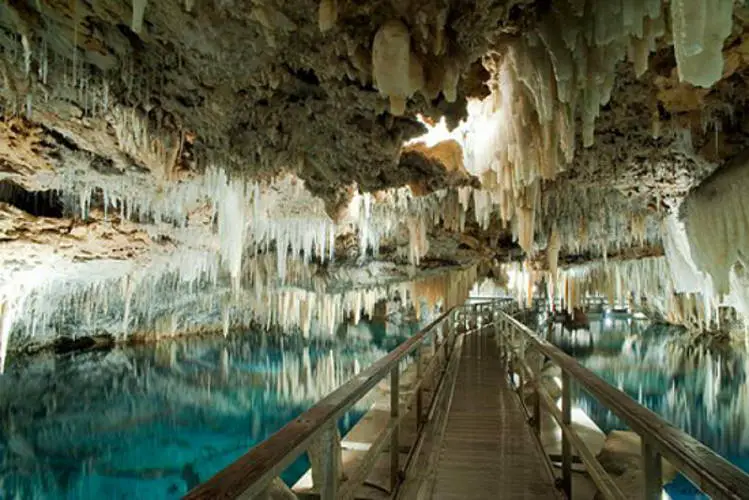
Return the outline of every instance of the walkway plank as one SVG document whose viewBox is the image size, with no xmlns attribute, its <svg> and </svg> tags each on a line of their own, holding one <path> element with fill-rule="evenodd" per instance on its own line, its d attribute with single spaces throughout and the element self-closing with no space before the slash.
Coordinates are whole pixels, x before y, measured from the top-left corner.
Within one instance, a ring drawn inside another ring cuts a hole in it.
<svg viewBox="0 0 749 500">
<path fill-rule="evenodd" d="M 432 496 L 434 500 L 469 499 L 546 499 L 562 498 L 555 486 L 552 475 L 526 421 L 519 399 L 509 385 L 495 338 L 487 334 L 473 334 L 465 337 L 454 392 L 440 454 Z"/>
</svg>

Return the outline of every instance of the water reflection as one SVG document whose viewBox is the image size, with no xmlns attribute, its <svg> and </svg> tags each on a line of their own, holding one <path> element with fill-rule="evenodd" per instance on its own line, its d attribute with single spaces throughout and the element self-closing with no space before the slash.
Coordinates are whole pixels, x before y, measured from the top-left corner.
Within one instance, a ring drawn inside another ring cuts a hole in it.
<svg viewBox="0 0 749 500">
<path fill-rule="evenodd" d="M 404 338 L 375 330 L 370 335 L 320 342 L 247 333 L 218 338 L 188 338 L 152 345 L 83 353 L 63 357 L 47 354 L 15 362 L 0 379 L 0 494 L 0 498 L 176 498 L 236 459 L 250 447 L 267 437 L 380 356 Z M 363 413 L 363 405 L 341 419 L 342 432 L 351 427 Z M 286 471 L 284 478 L 292 482 L 307 468 L 304 458 Z"/>
<path fill-rule="evenodd" d="M 749 471 L 749 384 L 746 377 L 749 372 L 749 358 L 745 350 L 738 346 L 708 348 L 690 343 L 680 328 L 651 323 L 626 316 L 591 316 L 590 330 L 570 332 L 556 325 L 548 330 L 550 340 L 608 382 L 702 442 L 743 469 Z M 627 428 L 617 417 L 581 390 L 577 395 L 577 403 L 605 431 Z M 681 476 L 666 489 L 673 498 L 693 498 L 699 493 Z"/>
</svg>

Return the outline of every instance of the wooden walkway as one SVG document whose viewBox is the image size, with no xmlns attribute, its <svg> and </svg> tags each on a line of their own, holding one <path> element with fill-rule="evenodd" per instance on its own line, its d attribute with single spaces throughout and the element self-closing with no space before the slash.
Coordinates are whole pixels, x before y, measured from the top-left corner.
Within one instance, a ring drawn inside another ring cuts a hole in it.
<svg viewBox="0 0 749 500">
<path fill-rule="evenodd" d="M 489 328 L 502 327 L 515 338 L 520 333 L 526 348 L 508 351 L 514 366 L 521 367 L 531 380 L 540 380 L 538 371 L 526 366 L 541 354 L 559 368 L 562 378 L 561 409 L 542 382 L 525 385 L 541 405 L 532 405 L 542 424 L 550 416 L 563 430 L 561 485 L 570 498 L 591 498 L 593 492 L 574 485 L 570 450 L 574 449 L 602 497 L 614 499 L 642 498 L 661 500 L 663 456 L 693 483 L 713 498 L 749 499 L 749 476 L 695 439 L 676 428 L 607 383 L 507 313 L 512 310 L 505 300 L 450 309 L 409 339 L 324 398 L 320 402 L 186 495 L 185 500 L 201 500 L 279 497 L 295 498 L 278 476 L 305 450 L 318 458 L 315 473 L 297 490 L 300 498 L 394 498 L 400 500 L 545 499 L 564 498 L 555 485 L 555 479 L 519 399 L 508 380 L 507 365 Z M 571 389 L 573 383 L 593 396 L 642 437 L 643 471 L 618 476 L 628 481 L 626 496 L 571 422 Z M 335 426 L 339 418 L 369 394 L 375 394 L 375 405 L 344 438 L 345 450 Z M 401 373 L 402 361 L 416 352 L 420 361 Z M 470 325 L 489 323 L 495 321 L 482 332 L 461 333 Z"/>
<path fill-rule="evenodd" d="M 554 485 L 554 480 L 540 448 L 527 422 L 518 397 L 511 389 L 495 338 L 489 334 L 472 334 L 465 337 L 453 396 L 436 471 L 436 480 L 433 484 L 432 498 L 438 500 L 467 499 L 552 499 L 563 498 Z"/>
</svg>

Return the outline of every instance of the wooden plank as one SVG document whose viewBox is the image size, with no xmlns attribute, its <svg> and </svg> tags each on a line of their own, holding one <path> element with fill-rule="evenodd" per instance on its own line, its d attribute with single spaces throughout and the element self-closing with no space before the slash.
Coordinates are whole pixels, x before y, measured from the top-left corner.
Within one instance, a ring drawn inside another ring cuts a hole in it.
<svg viewBox="0 0 749 500">
<path fill-rule="evenodd" d="M 447 418 L 447 411 L 450 406 L 455 384 L 463 336 L 461 335 L 456 338 L 453 354 L 439 382 L 426 417 L 424 425 L 410 454 L 404 471 L 405 481 L 396 493 L 395 500 L 408 500 L 421 497 L 420 491 L 427 486 L 427 481 L 434 473 L 434 467 L 438 460 L 440 448 Z"/>
<path fill-rule="evenodd" d="M 483 333 L 464 336 L 459 367 L 439 460 L 436 469 L 432 498 L 492 499 L 503 498 L 551 499 L 560 497 L 543 456 L 527 422 L 518 397 L 510 387 L 495 339 Z"/>
<path fill-rule="evenodd" d="M 399 411 L 400 407 L 399 400 L 399 368 L 397 365 L 391 372 L 391 397 L 390 410 L 391 420 L 396 423 L 391 434 L 390 457 L 390 490 L 392 494 L 395 491 L 399 483 L 400 468 L 399 465 L 399 457 L 400 453 L 399 446 L 400 427 L 398 423 Z"/>
<path fill-rule="evenodd" d="M 666 421 L 650 410 L 641 406 L 626 394 L 613 387 L 552 344 L 540 338 L 527 327 L 508 314 L 501 313 L 511 324 L 529 338 L 535 348 L 555 362 L 590 394 L 625 422 L 657 451 L 699 488 L 705 493 L 714 498 L 727 499 L 749 499 L 749 476 L 741 470 L 695 439 Z"/>
</svg>

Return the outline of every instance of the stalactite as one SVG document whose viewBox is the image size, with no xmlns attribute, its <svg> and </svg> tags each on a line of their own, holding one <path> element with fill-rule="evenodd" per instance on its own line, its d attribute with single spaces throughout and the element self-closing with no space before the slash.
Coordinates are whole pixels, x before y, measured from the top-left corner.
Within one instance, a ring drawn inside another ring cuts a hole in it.
<svg viewBox="0 0 749 500">
<path fill-rule="evenodd" d="M 335 26 L 338 15 L 338 9 L 337 0 L 321 0 L 319 6 L 319 29 L 323 32 L 330 30 Z"/>
<path fill-rule="evenodd" d="M 746 154 L 741 154 L 715 172 L 687 196 L 681 207 L 682 222 L 674 221 L 668 229 L 668 240 L 672 249 L 670 253 L 680 278 L 679 287 L 685 289 L 701 288 L 705 301 L 724 302 L 732 306 L 742 315 L 745 325 L 749 325 L 746 283 L 744 276 L 747 263 L 746 249 L 749 245 L 749 224 L 747 224 L 749 211 L 742 188 L 749 176 Z"/>
<path fill-rule="evenodd" d="M 613 261 L 569 268 L 561 271 L 561 278 L 552 296 L 563 298 L 570 312 L 575 307 L 582 306 L 586 297 L 605 296 L 610 306 L 646 306 L 652 312 L 659 313 L 670 322 L 683 325 L 696 330 L 706 330 L 718 327 L 716 311 L 717 303 L 703 291 L 680 292 L 675 289 L 669 260 L 663 257 L 626 261 Z"/>
<path fill-rule="evenodd" d="M 380 93 L 390 98 L 390 110 L 393 115 L 401 116 L 405 111 L 406 101 L 413 91 L 411 83 L 411 49 L 410 34 L 408 29 L 401 21 L 391 20 L 382 25 L 374 37 L 372 52 L 372 62 L 374 82 Z"/>
<path fill-rule="evenodd" d="M 709 88 L 722 77 L 723 61 L 722 53 L 724 40 L 730 35 L 733 24 L 733 0 L 674 0 L 670 2 L 671 26 L 678 70 L 680 79 L 698 86 Z"/>
<path fill-rule="evenodd" d="M 161 260 L 144 267 L 135 262 L 125 262 L 109 265 L 105 268 L 112 277 L 93 270 L 102 268 L 101 263 L 83 263 L 66 268 L 66 274 L 54 275 L 45 268 L 16 278 L 25 279 L 26 286 L 23 290 L 16 286 L 0 289 L 0 355 L 12 344 L 22 345 L 32 342 L 48 342 L 64 331 L 74 330 L 77 335 L 92 335 L 107 332 L 123 339 L 133 335 L 160 337 L 183 333 L 207 331 L 226 332 L 230 329 L 252 325 L 277 326 L 287 332 L 299 329 L 303 335 L 333 335 L 337 326 L 351 319 L 356 322 L 363 316 L 372 317 L 377 301 L 399 296 L 405 305 L 411 304 L 417 309 L 426 303 L 430 315 L 435 305 L 450 307 L 464 302 L 477 276 L 476 267 L 455 270 L 442 274 L 428 274 L 408 282 L 398 282 L 340 292 L 326 292 L 324 282 L 315 277 L 315 270 L 303 262 L 287 257 L 285 282 L 280 278 L 276 255 L 269 253 L 248 259 L 243 263 L 241 287 L 235 290 L 232 282 L 221 281 L 222 269 L 213 252 L 164 255 Z"/>
<path fill-rule="evenodd" d="M 133 8 L 132 17 L 131 28 L 133 32 L 140 34 L 143 27 L 143 23 L 144 15 L 148 0 L 132 0 L 132 10 Z"/>
<path fill-rule="evenodd" d="M 561 247 L 561 243 L 556 225 L 553 225 L 551 234 L 547 248 L 547 258 L 551 284 L 552 288 L 555 288 L 557 280 L 558 268 L 558 260 Z"/>
<path fill-rule="evenodd" d="M 422 217 L 417 216 L 409 219 L 407 223 L 409 234 L 409 261 L 414 265 L 418 266 L 422 257 L 425 256 L 429 248 L 426 226 Z"/>
<path fill-rule="evenodd" d="M 649 54 L 669 35 L 665 21 L 669 13 L 674 24 L 674 41 L 681 78 L 699 86 L 720 77 L 722 43 L 730 32 L 731 0 L 700 0 L 690 7 L 682 1 L 664 5 L 660 0 L 617 3 L 593 0 L 578 2 L 563 0 L 543 15 L 534 29 L 525 30 L 522 35 L 504 44 L 486 57 L 484 63 L 491 75 L 491 95 L 482 101 L 468 102 L 469 120 L 448 136 L 462 144 L 466 170 L 481 179 L 488 196 L 474 196 L 478 222 L 484 227 L 492 212 L 497 211 L 501 219 L 515 227 L 523 249 L 532 254 L 534 235 L 538 234 L 532 209 L 537 212 L 525 190 L 540 180 L 553 179 L 568 167 L 576 155 L 576 123 L 580 117 L 583 147 L 594 143 L 595 124 L 600 109 L 611 97 L 618 63 L 629 56 L 639 77 L 647 70 Z M 626 224 L 634 231 L 616 231 L 604 224 L 587 233 L 590 221 L 580 218 L 575 222 L 576 232 L 560 229 L 564 246 L 577 245 L 572 235 L 586 231 L 578 246 L 587 246 L 586 238 L 605 255 L 629 233 L 631 242 L 652 242 L 652 218 L 637 216 Z M 706 5 L 715 10 L 715 19 L 689 14 L 693 8 L 704 9 Z M 610 214 L 608 221 L 620 226 L 621 214 Z M 654 134 L 658 135 L 659 119 L 654 115 Z"/>
</svg>

